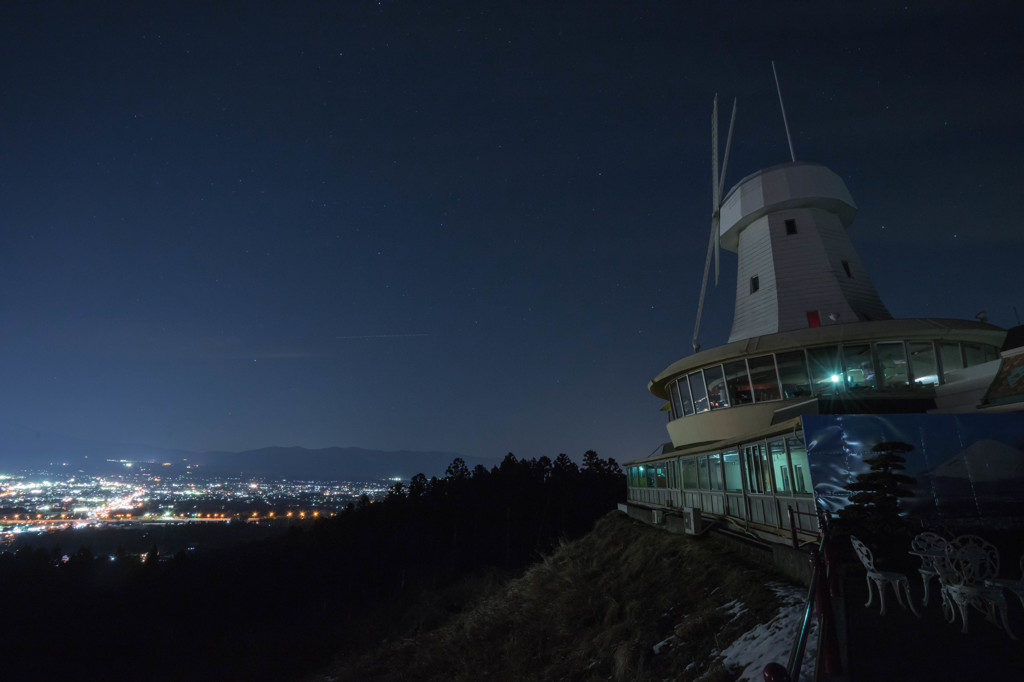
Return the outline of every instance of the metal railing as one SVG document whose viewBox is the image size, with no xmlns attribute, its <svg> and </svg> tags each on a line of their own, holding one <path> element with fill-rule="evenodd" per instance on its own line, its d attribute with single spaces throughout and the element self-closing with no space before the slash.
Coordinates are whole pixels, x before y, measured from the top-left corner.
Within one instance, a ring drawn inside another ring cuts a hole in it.
<svg viewBox="0 0 1024 682">
<path fill-rule="evenodd" d="M 811 627 L 811 617 L 816 611 L 819 638 L 815 672 L 816 679 L 822 674 L 839 674 L 842 668 L 832 606 L 832 598 L 838 594 L 838 581 L 832 567 L 831 535 L 828 515 L 819 510 L 818 515 L 820 546 L 810 550 L 811 579 L 803 618 L 786 666 L 770 662 L 763 670 L 763 677 L 766 682 L 795 682 L 799 680 L 804 656 Z M 799 549 L 795 514 L 808 514 L 788 508 L 793 547 Z"/>
</svg>

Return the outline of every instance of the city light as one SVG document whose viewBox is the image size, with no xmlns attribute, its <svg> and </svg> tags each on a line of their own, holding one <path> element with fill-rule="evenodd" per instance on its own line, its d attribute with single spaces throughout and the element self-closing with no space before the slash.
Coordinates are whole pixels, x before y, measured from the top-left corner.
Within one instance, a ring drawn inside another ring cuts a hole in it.
<svg viewBox="0 0 1024 682">
<path fill-rule="evenodd" d="M 0 506 L 11 511 L 0 514 L 0 549 L 15 542 L 15 536 L 28 532 L 38 533 L 103 527 L 122 528 L 155 525 L 200 523 L 229 524 L 232 519 L 261 524 L 309 523 L 324 517 L 334 517 L 365 495 L 372 501 L 385 496 L 391 481 L 360 482 L 275 479 L 242 480 L 236 477 L 197 476 L 193 471 L 170 475 L 163 464 L 119 461 L 118 465 L 134 464 L 133 470 L 111 475 L 90 476 L 78 471 L 64 479 L 55 476 L 10 472 L 0 473 Z"/>
</svg>

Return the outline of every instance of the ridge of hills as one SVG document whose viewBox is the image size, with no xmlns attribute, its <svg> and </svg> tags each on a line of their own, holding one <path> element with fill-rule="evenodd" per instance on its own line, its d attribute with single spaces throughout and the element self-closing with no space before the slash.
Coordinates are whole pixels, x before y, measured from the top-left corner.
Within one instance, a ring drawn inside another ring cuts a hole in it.
<svg viewBox="0 0 1024 682">
<path fill-rule="evenodd" d="M 408 479 L 421 472 L 428 477 L 444 475 L 447 465 L 456 458 L 462 459 L 471 470 L 478 464 L 490 468 L 500 460 L 459 454 L 451 452 L 406 450 L 388 451 L 357 447 L 330 447 L 313 449 L 297 446 L 273 446 L 237 452 L 225 451 L 198 452 L 134 444 L 98 442 L 15 426 L 0 424 L 0 466 L 16 469 L 67 467 L 89 473 L 107 473 L 123 470 L 125 462 L 163 467 L 163 471 L 182 472 L 190 465 L 205 473 L 261 476 L 304 479 L 370 481 L 385 478 Z"/>
<path fill-rule="evenodd" d="M 369 480 L 391 478 L 407 480 L 420 473 L 428 477 L 443 476 L 446 468 L 456 458 L 463 460 L 470 469 L 480 464 L 488 468 L 497 464 L 500 460 L 461 455 L 452 452 L 403 450 L 397 451 L 386 451 L 354 447 L 336 447 L 309 449 L 297 446 L 274 446 L 241 452 L 210 452 L 193 454 L 188 461 L 200 465 L 205 471 L 228 472 L 242 472 L 266 476 L 283 476 L 302 479 Z"/>
</svg>

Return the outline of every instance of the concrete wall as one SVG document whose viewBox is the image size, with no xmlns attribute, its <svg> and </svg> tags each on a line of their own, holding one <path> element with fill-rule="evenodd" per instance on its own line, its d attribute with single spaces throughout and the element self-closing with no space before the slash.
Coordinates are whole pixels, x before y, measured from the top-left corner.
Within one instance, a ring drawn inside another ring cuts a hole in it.
<svg viewBox="0 0 1024 682">
<path fill-rule="evenodd" d="M 772 561 L 774 568 L 794 581 L 809 586 L 811 578 L 811 567 L 808 553 L 802 550 L 798 550 L 786 545 L 774 545 L 772 549 Z"/>
<path fill-rule="evenodd" d="M 751 562 L 772 569 L 789 579 L 800 584 L 809 585 L 811 575 L 808 552 L 801 550 L 797 550 L 787 545 L 766 542 L 744 537 L 712 528 L 696 538 L 718 545 L 724 550 L 738 555 Z M 620 504 L 618 508 L 631 518 L 676 534 L 686 534 L 682 516 L 679 512 L 661 511 L 661 523 L 653 524 L 654 510 L 631 504 Z M 710 519 L 704 519 L 705 525 L 709 523 Z"/>
</svg>

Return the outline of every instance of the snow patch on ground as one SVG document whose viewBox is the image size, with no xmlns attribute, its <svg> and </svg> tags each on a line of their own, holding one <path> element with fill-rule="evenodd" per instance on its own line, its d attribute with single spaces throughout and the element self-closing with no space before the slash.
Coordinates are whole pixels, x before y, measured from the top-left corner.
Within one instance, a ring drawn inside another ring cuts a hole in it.
<svg viewBox="0 0 1024 682">
<path fill-rule="evenodd" d="M 721 652 L 726 669 L 740 670 L 738 680 L 759 681 L 763 679 L 762 673 L 764 666 L 773 661 L 785 666 L 801 625 L 806 604 L 807 593 L 805 589 L 779 583 L 768 583 L 768 587 L 777 595 L 781 602 L 780 610 L 770 622 L 758 625 L 740 637 Z M 810 632 L 802 665 L 800 679 L 809 681 L 813 679 L 814 662 L 817 646 L 817 629 L 815 618 Z M 736 602 L 730 602 L 725 608 L 733 607 Z"/>
<path fill-rule="evenodd" d="M 743 603 L 737 600 L 734 600 L 721 606 L 720 610 L 725 611 L 728 615 L 732 616 L 729 622 L 733 622 L 744 613 L 748 610 Z"/>
<path fill-rule="evenodd" d="M 662 641 L 655 644 L 652 648 L 655 655 L 661 654 L 662 649 L 668 646 L 671 646 L 676 636 L 673 635 Z"/>
<path fill-rule="evenodd" d="M 719 607 L 720 610 L 724 611 L 727 615 L 731 616 L 729 623 L 733 622 L 748 610 L 744 604 L 736 599 Z M 677 635 L 673 634 L 665 639 L 653 645 L 652 650 L 654 655 L 661 654 L 665 649 L 674 645 L 677 639 Z M 683 622 L 685 623 L 689 616 Z"/>
</svg>

